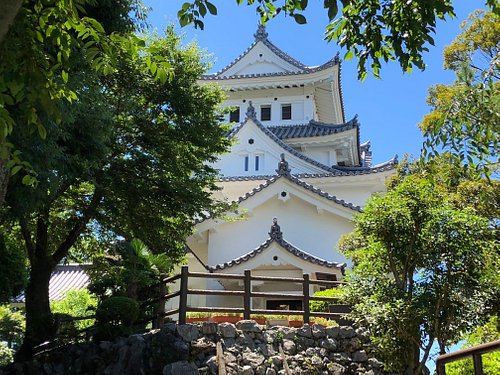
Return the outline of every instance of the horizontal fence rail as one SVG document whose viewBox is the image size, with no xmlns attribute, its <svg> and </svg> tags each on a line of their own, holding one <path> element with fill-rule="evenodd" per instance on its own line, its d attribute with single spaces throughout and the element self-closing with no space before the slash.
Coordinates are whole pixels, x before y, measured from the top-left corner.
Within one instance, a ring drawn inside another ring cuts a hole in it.
<svg viewBox="0 0 500 375">
<path fill-rule="evenodd" d="M 474 369 L 474 375 L 483 375 L 482 355 L 487 353 L 496 351 L 500 350 L 500 339 L 492 342 L 475 346 L 470 348 L 459 350 L 455 352 L 442 355 L 437 358 L 436 363 L 437 375 L 446 375 L 445 365 L 455 361 L 472 357 L 473 361 Z"/>
<path fill-rule="evenodd" d="M 178 314 L 178 324 L 185 324 L 187 313 L 192 312 L 222 313 L 241 314 L 244 319 L 250 319 L 252 315 L 301 315 L 304 323 L 310 323 L 311 317 L 336 318 L 341 318 L 345 313 L 323 312 L 310 312 L 309 301 L 336 302 L 338 298 L 332 297 L 318 297 L 310 295 L 310 285 L 317 285 L 335 287 L 345 284 L 344 282 L 323 280 L 311 280 L 308 274 L 304 274 L 302 278 L 290 277 L 253 276 L 250 270 L 245 270 L 243 275 L 239 274 L 229 274 L 194 272 L 190 272 L 187 266 L 183 266 L 179 275 L 161 279 L 165 283 L 170 283 L 180 279 L 180 285 L 179 290 L 168 295 L 164 294 L 160 297 L 159 312 L 164 308 L 166 300 L 175 297 L 179 297 L 179 308 L 158 314 L 163 319 L 154 326 L 162 326 L 164 317 Z M 252 309 L 251 302 L 253 297 L 283 298 L 283 293 L 257 292 L 252 291 L 252 281 L 259 281 L 278 282 L 299 284 L 303 287 L 301 293 L 286 294 L 287 297 L 302 300 L 303 310 L 286 310 Z M 187 301 L 188 295 L 221 296 L 234 296 L 242 298 L 242 307 L 196 307 L 188 306 Z M 220 279 L 241 281 L 243 285 L 243 290 L 223 290 L 189 289 L 189 280 L 193 278 Z"/>
</svg>

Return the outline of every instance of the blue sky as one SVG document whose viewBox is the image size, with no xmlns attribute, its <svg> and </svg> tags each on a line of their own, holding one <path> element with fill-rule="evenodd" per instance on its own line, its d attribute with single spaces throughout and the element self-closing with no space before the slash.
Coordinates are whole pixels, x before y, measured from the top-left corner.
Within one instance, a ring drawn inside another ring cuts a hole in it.
<svg viewBox="0 0 500 375">
<path fill-rule="evenodd" d="M 416 125 L 430 109 L 426 104 L 427 91 L 430 86 L 437 83 L 451 83 L 454 78 L 453 73 L 442 70 L 442 51 L 460 31 L 459 25 L 473 10 L 485 7 L 483 0 L 469 0 L 467 1 L 454 1 L 457 17 L 438 24 L 434 47 L 424 57 L 427 67 L 425 71 L 415 70 L 411 73 L 403 74 L 396 62 L 389 63 L 383 66 L 380 80 L 370 75 L 363 83 L 357 80 L 356 61 L 345 61 L 342 66 L 342 87 L 346 116 L 347 120 L 357 114 L 361 127 L 361 141 L 371 140 L 374 164 L 391 159 L 396 153 L 400 157 L 406 153 L 418 155 L 421 149 L 422 137 Z M 254 7 L 244 6 L 237 6 L 235 0 L 213 1 L 218 7 L 218 16 L 208 16 L 205 20 L 205 27 L 204 31 L 196 30 L 191 26 L 180 28 L 176 16 L 177 11 L 182 6 L 183 0 L 144 0 L 145 5 L 152 7 L 148 19 L 152 26 L 161 32 L 168 24 L 174 24 L 179 32 L 185 35 L 187 41 L 195 40 L 204 49 L 214 55 L 214 71 L 221 69 L 239 55 L 253 42 L 258 20 Z M 309 23 L 305 25 L 298 25 L 289 17 L 280 16 L 268 24 L 267 29 L 271 41 L 293 57 L 307 65 L 319 65 L 330 59 L 339 51 L 343 57 L 345 51 L 341 51 L 335 43 L 329 43 L 324 40 L 324 31 L 328 21 L 326 13 L 322 7 L 322 1 L 309 1 L 309 9 L 305 14 Z"/>
</svg>

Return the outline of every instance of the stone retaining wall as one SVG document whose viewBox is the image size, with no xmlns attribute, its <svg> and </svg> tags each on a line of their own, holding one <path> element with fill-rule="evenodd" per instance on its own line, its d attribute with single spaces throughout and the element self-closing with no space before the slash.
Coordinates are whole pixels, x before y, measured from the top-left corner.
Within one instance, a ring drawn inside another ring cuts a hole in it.
<svg viewBox="0 0 500 375">
<path fill-rule="evenodd" d="M 25 373 L 54 375 L 71 374 L 99 374 L 114 375 L 151 374 L 174 375 L 218 374 L 218 363 L 224 362 L 227 374 L 256 375 L 297 374 L 323 374 L 346 375 L 354 374 L 383 375 L 382 363 L 371 356 L 368 333 L 364 330 L 346 326 L 325 328 L 315 325 L 298 328 L 260 326 L 252 320 L 242 320 L 235 325 L 228 323 L 204 323 L 200 325 L 190 324 L 183 325 L 167 324 L 162 329 L 109 342 L 70 345 L 58 351 L 45 354 L 36 360 L 25 364 L 17 364 L 5 370 L 0 370 L 0 375 Z M 216 348 L 219 342 L 220 349 L 218 358 Z"/>
</svg>

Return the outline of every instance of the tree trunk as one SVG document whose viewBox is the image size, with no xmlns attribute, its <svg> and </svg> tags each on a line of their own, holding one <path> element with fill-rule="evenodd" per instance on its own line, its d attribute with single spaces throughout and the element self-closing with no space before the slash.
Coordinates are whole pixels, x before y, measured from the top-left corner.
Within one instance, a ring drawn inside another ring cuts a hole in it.
<svg viewBox="0 0 500 375">
<path fill-rule="evenodd" d="M 19 11 L 21 7 L 23 0 L 2 0 L 2 10 L 0 13 L 0 45 L 5 37 L 10 27 L 13 23 L 15 18 Z"/>
<path fill-rule="evenodd" d="M 8 167 L 7 169 L 7 160 L 0 159 L 0 208 L 2 207 L 4 203 L 10 176 L 10 171 Z"/>
<path fill-rule="evenodd" d="M 31 262 L 30 279 L 25 294 L 26 320 L 26 328 L 24 340 L 19 350 L 15 356 L 15 361 L 23 361 L 31 359 L 34 353 L 34 348 L 42 343 L 55 337 L 56 327 L 50 310 L 49 297 L 49 283 L 51 274 L 54 268 L 54 265 L 50 258 L 44 255 L 39 257 L 35 253 L 35 259 Z"/>
</svg>

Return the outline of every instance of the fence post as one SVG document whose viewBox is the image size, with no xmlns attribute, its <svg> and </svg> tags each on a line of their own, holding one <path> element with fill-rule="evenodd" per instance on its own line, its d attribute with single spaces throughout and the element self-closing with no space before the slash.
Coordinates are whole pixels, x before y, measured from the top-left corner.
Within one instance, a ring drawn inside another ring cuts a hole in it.
<svg viewBox="0 0 500 375">
<path fill-rule="evenodd" d="M 473 354 L 474 373 L 474 375 L 483 375 L 482 354 Z"/>
<path fill-rule="evenodd" d="M 436 368 L 437 374 L 438 375 L 446 375 L 445 364 L 441 363 L 442 362 L 437 362 Z"/>
<path fill-rule="evenodd" d="M 309 298 L 309 284 L 310 286 L 309 279 L 309 274 L 303 274 L 303 306 L 304 314 L 303 318 L 304 320 L 304 324 L 309 324 L 310 320 Z"/>
<path fill-rule="evenodd" d="M 166 303 L 165 296 L 167 292 L 166 284 L 163 280 L 167 277 L 167 275 L 162 273 L 160 276 L 159 293 L 160 297 L 157 308 L 156 315 L 156 322 L 154 322 L 155 327 L 153 328 L 157 328 L 157 329 L 162 327 L 164 323 L 165 303 Z"/>
<path fill-rule="evenodd" d="M 243 318 L 246 320 L 250 319 L 251 307 L 251 271 L 249 270 L 244 270 L 244 301 L 244 311 Z"/>
<path fill-rule="evenodd" d="M 180 289 L 179 304 L 179 315 L 178 324 L 182 325 L 186 323 L 187 301 L 188 285 L 188 279 L 189 275 L 188 266 L 185 265 L 181 267 Z"/>
</svg>

